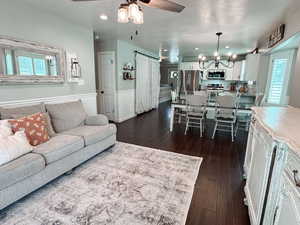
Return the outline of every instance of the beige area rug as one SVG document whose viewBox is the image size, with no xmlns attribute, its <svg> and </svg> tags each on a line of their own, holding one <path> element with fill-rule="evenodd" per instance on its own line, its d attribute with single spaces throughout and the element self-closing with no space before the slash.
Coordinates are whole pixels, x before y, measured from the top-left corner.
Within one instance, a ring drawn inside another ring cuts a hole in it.
<svg viewBox="0 0 300 225">
<path fill-rule="evenodd" d="M 59 178 L 15 204 L 0 214 L 0 225 L 7 225 L 184 225 L 190 205 L 195 183 L 202 160 L 202 158 L 189 156 L 118 142 L 114 147 L 80 166 L 70 175 L 65 175 Z"/>
</svg>

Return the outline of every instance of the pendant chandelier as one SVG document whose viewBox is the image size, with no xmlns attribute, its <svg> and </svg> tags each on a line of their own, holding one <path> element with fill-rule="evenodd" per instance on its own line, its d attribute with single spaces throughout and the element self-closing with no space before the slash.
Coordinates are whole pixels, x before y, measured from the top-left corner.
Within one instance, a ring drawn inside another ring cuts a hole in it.
<svg viewBox="0 0 300 225">
<path fill-rule="evenodd" d="M 220 55 L 220 38 L 223 33 L 222 32 L 218 32 L 217 34 L 216 32 L 217 38 L 217 49 L 213 56 L 208 56 L 200 55 L 198 56 L 199 60 L 199 64 L 200 68 L 205 70 L 210 68 L 213 66 L 217 69 L 219 68 L 220 64 L 225 67 L 228 68 L 233 68 L 234 66 L 235 60 L 237 59 L 237 55 L 235 54 L 229 53 L 226 55 Z"/>
<path fill-rule="evenodd" d="M 131 22 L 135 24 L 143 24 L 144 22 L 144 17 L 142 8 L 138 5 L 136 0 L 128 0 L 127 3 L 123 4 L 121 4 L 118 10 L 118 22 L 121 23 L 126 23 Z"/>
</svg>

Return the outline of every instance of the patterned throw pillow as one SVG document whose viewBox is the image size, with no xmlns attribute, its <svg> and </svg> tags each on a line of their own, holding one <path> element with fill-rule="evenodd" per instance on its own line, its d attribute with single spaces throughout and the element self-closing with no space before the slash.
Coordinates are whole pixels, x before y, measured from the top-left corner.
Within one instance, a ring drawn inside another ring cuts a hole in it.
<svg viewBox="0 0 300 225">
<path fill-rule="evenodd" d="M 26 135 L 28 140 L 31 145 L 36 146 L 45 142 L 49 140 L 49 136 L 47 128 L 47 124 L 46 119 L 43 113 L 37 113 L 32 115 L 17 119 L 11 120 L 9 120 L 10 123 L 12 127 L 12 130 L 14 133 L 21 130 L 25 130 Z"/>
</svg>

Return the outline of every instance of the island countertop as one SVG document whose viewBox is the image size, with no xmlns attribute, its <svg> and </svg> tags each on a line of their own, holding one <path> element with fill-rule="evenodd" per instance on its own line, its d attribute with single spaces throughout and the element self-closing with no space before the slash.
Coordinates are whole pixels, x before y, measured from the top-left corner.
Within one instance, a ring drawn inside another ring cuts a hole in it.
<svg viewBox="0 0 300 225">
<path fill-rule="evenodd" d="M 288 106 L 289 107 L 252 107 L 253 115 L 257 121 L 261 122 L 260 123 L 274 139 L 280 142 L 283 142 L 300 157 L 300 109 Z"/>
</svg>

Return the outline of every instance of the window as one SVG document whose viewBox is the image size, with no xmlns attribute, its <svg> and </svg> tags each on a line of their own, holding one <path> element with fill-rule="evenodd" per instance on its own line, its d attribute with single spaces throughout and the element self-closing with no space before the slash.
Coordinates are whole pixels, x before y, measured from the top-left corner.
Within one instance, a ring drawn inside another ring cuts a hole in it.
<svg viewBox="0 0 300 225">
<path fill-rule="evenodd" d="M 291 50 L 287 51 L 281 52 L 271 55 L 271 60 L 270 64 L 268 84 L 267 99 L 267 103 L 273 105 L 284 105 L 288 103 L 288 87 L 290 74 L 295 52 L 294 50 Z"/>
<path fill-rule="evenodd" d="M 10 50 L 6 50 L 5 53 L 5 58 L 6 74 L 9 75 L 13 75 L 14 73 L 13 62 L 12 51 Z"/>
<path fill-rule="evenodd" d="M 285 79 L 285 75 L 287 67 L 288 61 L 287 59 L 274 59 L 272 69 L 272 73 L 269 91 L 268 99 L 268 103 L 275 104 L 280 104 L 282 95 L 283 93 L 283 89 L 285 82 L 284 84 Z"/>
<path fill-rule="evenodd" d="M 34 73 L 33 69 L 32 58 L 23 56 L 19 56 L 18 59 L 18 66 L 19 74 L 22 75 L 33 75 Z"/>
<path fill-rule="evenodd" d="M 13 50 L 9 49 L 4 50 L 5 54 L 4 61 L 5 65 L 6 75 L 13 75 L 18 74 L 24 76 L 30 76 L 34 75 L 41 76 L 57 76 L 57 70 L 56 57 L 54 56 L 35 53 L 24 51 Z"/>
</svg>

